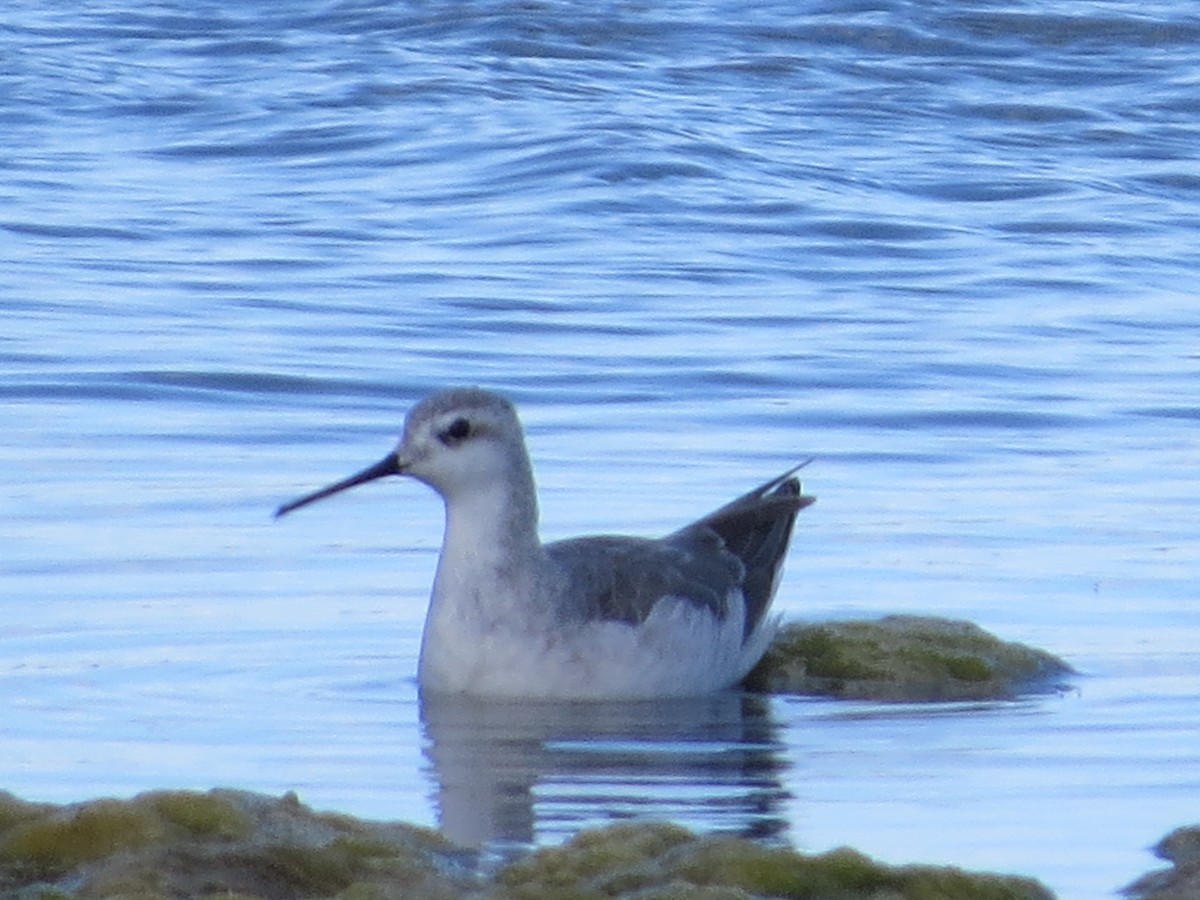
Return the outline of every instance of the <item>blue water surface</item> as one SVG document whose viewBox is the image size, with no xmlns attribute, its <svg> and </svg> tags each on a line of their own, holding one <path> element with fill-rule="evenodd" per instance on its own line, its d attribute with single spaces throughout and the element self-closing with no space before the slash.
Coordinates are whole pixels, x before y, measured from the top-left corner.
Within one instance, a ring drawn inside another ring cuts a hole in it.
<svg viewBox="0 0 1200 900">
<path fill-rule="evenodd" d="M 15 0 L 0 15 L 0 465 L 7 474 L 0 498 L 0 789 L 56 803 L 167 786 L 292 791 L 319 808 L 434 825 L 485 846 L 553 842 L 613 818 L 660 818 L 822 850 L 845 843 L 892 862 L 940 862 L 1035 875 L 1064 898 L 1106 897 L 1155 863 L 1145 848 L 1173 827 L 1200 820 L 1200 608 L 1197 604 L 1200 387 L 1200 24 L 1187 4 L 1160 2 L 566 2 L 193 2 L 44 4 Z M 412 676 L 441 526 L 439 503 L 417 484 L 379 484 L 275 524 L 274 505 L 379 458 L 415 399 L 449 382 L 501 388 L 521 405 L 540 480 L 546 537 L 615 530 L 651 534 L 673 528 L 811 454 L 805 486 L 821 500 L 803 513 L 778 605 L 788 619 L 912 612 L 958 617 L 1062 655 L 1082 672 L 1071 694 L 1012 703 L 928 708 L 730 697 L 668 710 L 420 710 Z"/>
</svg>

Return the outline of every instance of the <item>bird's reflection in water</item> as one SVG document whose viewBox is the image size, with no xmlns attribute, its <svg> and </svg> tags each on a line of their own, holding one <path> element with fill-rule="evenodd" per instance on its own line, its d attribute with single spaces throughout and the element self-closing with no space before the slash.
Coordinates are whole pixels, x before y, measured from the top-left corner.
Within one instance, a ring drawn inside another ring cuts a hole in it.
<svg viewBox="0 0 1200 900">
<path fill-rule="evenodd" d="M 728 692 L 697 698 L 631 702 L 536 702 L 436 696 L 422 698 L 422 719 L 434 783 L 436 808 L 443 833 L 457 843 L 498 852 L 562 839 L 585 827 L 631 818 L 676 822 L 704 833 L 720 832 L 767 839 L 778 836 L 786 827 L 779 808 L 785 795 L 779 776 L 784 764 L 768 700 L 754 695 Z"/>
</svg>

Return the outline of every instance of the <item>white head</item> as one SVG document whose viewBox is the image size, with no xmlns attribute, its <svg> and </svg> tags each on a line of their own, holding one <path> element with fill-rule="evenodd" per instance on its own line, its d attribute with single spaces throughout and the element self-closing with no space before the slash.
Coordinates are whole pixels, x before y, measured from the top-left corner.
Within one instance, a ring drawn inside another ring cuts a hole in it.
<svg viewBox="0 0 1200 900">
<path fill-rule="evenodd" d="M 502 396 L 476 388 L 454 388 L 437 393 L 420 402 L 406 417 L 403 435 L 395 454 L 399 471 L 427 483 L 448 500 L 463 492 L 479 492 L 528 477 L 529 465 L 522 429 L 514 406 Z"/>
<path fill-rule="evenodd" d="M 501 489 L 532 497 L 532 478 L 521 425 L 513 405 L 502 396 L 477 388 L 453 388 L 436 393 L 417 404 L 406 417 L 402 439 L 395 450 L 379 462 L 358 473 L 280 507 L 277 516 L 360 484 L 388 475 L 409 475 L 431 486 L 449 502 L 456 496 L 476 494 Z"/>
</svg>

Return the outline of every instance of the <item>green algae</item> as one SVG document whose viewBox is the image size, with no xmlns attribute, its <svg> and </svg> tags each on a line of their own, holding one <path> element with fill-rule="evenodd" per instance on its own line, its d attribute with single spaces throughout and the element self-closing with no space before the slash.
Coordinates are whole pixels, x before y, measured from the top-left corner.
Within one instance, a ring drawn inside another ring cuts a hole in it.
<svg viewBox="0 0 1200 900">
<path fill-rule="evenodd" d="M 234 839 L 249 831 L 250 821 L 225 799 L 213 793 L 157 791 L 129 800 L 103 799 L 58 809 L 49 805 L 0 803 L 0 867 L 11 876 L 43 879 L 54 878 L 83 865 L 119 854 L 193 838 Z"/>
<path fill-rule="evenodd" d="M 779 897 L 869 896 L 888 885 L 886 871 L 861 854 L 845 848 L 814 856 L 805 856 L 789 850 L 756 846 L 743 846 L 734 840 L 705 841 L 678 868 L 691 882 L 707 885 L 717 884 L 740 887 L 753 895 Z"/>
<path fill-rule="evenodd" d="M 1072 670 L 1065 662 L 1044 651 L 999 639 L 970 622 L 918 616 L 890 616 L 875 620 L 856 620 L 815 624 L 790 624 L 783 627 L 760 664 L 746 681 L 749 688 L 766 692 L 887 701 L 926 702 L 1009 699 L 1029 693 L 1060 689 Z"/>
<path fill-rule="evenodd" d="M 619 825 L 585 834 L 560 847 L 541 850 L 501 872 L 496 880 L 501 900 L 560 897 L 566 900 L 600 900 L 615 897 L 658 898 L 676 900 L 733 900 L 737 898 L 794 898 L 798 900 L 1047 900 L 1054 895 L 1032 878 L 969 873 L 953 868 L 925 866 L 892 867 L 875 862 L 857 851 L 844 848 L 813 855 L 734 838 L 703 838 L 672 825 Z"/>
<path fill-rule="evenodd" d="M 693 840 L 691 832 L 679 826 L 662 823 L 621 824 L 582 833 L 565 845 L 542 849 L 502 870 L 495 878 L 505 898 L 529 898 L 560 897 L 566 900 L 615 896 L 645 887 L 658 879 L 659 873 L 654 863 L 670 850 Z"/>
<path fill-rule="evenodd" d="M 141 795 L 137 803 L 155 811 L 164 821 L 185 831 L 198 838 L 220 838 L 232 840 L 245 836 L 252 827 L 248 817 L 225 798 L 216 793 L 203 793 L 187 791 L 160 791 Z"/>
<path fill-rule="evenodd" d="M 7 791 L 0 790 L 0 835 L 14 825 L 46 812 L 54 807 L 47 804 L 38 804 L 22 800 Z"/>
<path fill-rule="evenodd" d="M 41 877 L 62 873 L 78 865 L 116 853 L 149 844 L 162 836 L 163 831 L 159 822 L 146 809 L 114 800 L 99 800 L 64 815 L 39 816 L 20 822 L 6 831 L 0 841 L 0 863 L 23 866 L 26 870 Z"/>
</svg>

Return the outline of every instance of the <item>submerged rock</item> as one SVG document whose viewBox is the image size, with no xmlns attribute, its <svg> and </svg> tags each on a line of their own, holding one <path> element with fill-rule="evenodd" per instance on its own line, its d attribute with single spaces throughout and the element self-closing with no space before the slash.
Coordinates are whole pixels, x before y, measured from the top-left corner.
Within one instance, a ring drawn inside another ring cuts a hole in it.
<svg viewBox="0 0 1200 900">
<path fill-rule="evenodd" d="M 1044 651 L 1001 640 L 972 623 L 933 617 L 895 615 L 876 620 L 784 625 L 761 663 L 747 679 L 747 687 L 764 692 L 838 697 L 845 699 L 920 702 L 1009 699 L 1029 693 L 1059 690 L 1073 670 L 1064 661 Z"/>
<path fill-rule="evenodd" d="M 1172 868 L 1148 873 L 1124 889 L 1124 893 L 1138 900 L 1194 900 L 1200 896 L 1200 824 L 1176 829 L 1161 840 L 1154 848 L 1155 854 L 1173 864 Z"/>
<path fill-rule="evenodd" d="M 575 900 L 753 900 L 760 897 L 837 898 L 844 900 L 1046 900 L 1053 895 L 1033 879 L 966 872 L 951 867 L 881 865 L 848 848 L 812 856 L 736 838 L 702 837 L 675 825 L 623 824 L 584 832 L 563 846 L 536 851 L 487 878 L 471 874 L 470 855 L 451 846 L 432 831 L 408 825 L 365 822 L 345 816 L 315 813 L 290 794 L 278 799 L 228 789 L 206 792 L 151 792 L 126 801 L 106 799 L 65 806 L 27 803 L 0 792 L 0 896 L 22 898 L 193 898 L 387 900 L 394 898 L 517 900 L 554 897 Z"/>
</svg>

